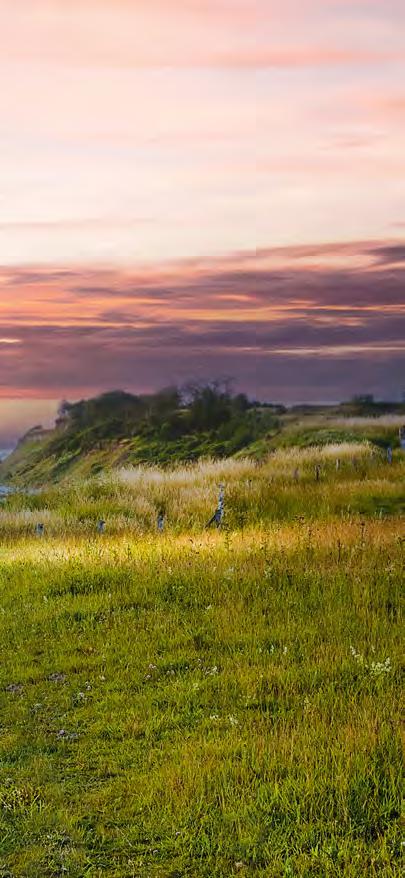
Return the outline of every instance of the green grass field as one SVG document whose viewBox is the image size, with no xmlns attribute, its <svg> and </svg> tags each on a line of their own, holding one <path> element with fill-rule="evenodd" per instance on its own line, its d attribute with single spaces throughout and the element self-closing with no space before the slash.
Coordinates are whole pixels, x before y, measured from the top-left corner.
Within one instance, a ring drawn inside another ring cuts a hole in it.
<svg viewBox="0 0 405 878">
<path fill-rule="evenodd" d="M 396 450 L 393 464 L 368 444 L 277 452 L 259 464 L 248 460 L 227 460 L 170 470 L 130 469 L 82 482 L 69 481 L 33 495 L 15 494 L 4 500 L 0 511 L 0 698 L 0 878 L 100 878 L 228 878 L 232 876 L 386 878 L 400 876 L 405 834 L 401 825 L 401 774 L 400 699 L 403 652 L 401 605 L 404 579 L 404 454 Z M 207 531 L 204 526 L 216 506 L 218 482 L 226 484 L 226 515 L 222 531 Z M 165 534 L 156 532 L 156 514 L 162 506 L 166 513 Z M 96 534 L 98 518 L 106 518 L 106 534 Z M 34 537 L 37 522 L 45 523 L 45 537 Z"/>
</svg>

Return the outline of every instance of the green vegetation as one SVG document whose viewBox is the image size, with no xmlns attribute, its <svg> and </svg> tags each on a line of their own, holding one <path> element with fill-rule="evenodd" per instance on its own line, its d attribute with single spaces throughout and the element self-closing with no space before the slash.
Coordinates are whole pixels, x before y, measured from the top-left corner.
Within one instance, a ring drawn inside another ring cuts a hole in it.
<svg viewBox="0 0 405 878">
<path fill-rule="evenodd" d="M 400 709 L 404 550 L 403 528 L 405 455 L 395 449 L 392 466 L 376 446 L 358 441 L 351 445 L 281 449 L 257 462 L 242 458 L 164 468 L 136 466 L 82 480 L 79 469 L 39 494 L 13 494 L 3 500 L 0 515 L 0 699 L 0 875 L 4 878 L 229 878 L 236 875 L 275 878 L 395 878 L 402 874 Z M 222 530 L 206 531 L 222 480 L 226 486 L 226 514 Z M 165 533 L 155 531 L 158 509 L 166 510 Z M 98 536 L 95 523 L 104 517 L 107 533 Z M 34 537 L 37 522 L 45 523 L 45 537 Z"/>
<path fill-rule="evenodd" d="M 215 383 L 204 386 L 190 386 L 181 393 L 177 388 L 168 388 L 149 396 L 136 396 L 120 391 L 106 393 L 96 398 L 72 404 L 65 402 L 61 404 L 55 430 L 46 432 L 37 427 L 29 432 L 14 452 L 0 467 L 0 481 L 11 480 L 19 483 L 42 484 L 50 479 L 59 480 L 68 474 L 88 475 L 126 463 L 147 462 L 166 464 L 175 461 L 188 461 L 209 456 L 222 457 L 234 454 L 258 439 L 278 430 L 277 414 L 284 412 L 283 406 L 262 406 L 250 401 L 242 394 L 232 395 L 226 384 Z"/>
<path fill-rule="evenodd" d="M 191 386 L 181 392 L 176 388 L 169 388 L 147 396 L 137 396 L 119 391 L 104 394 L 94 399 L 84 400 L 74 404 L 62 402 L 55 430 L 45 431 L 38 427 L 28 432 L 12 455 L 0 464 L 0 482 L 39 486 L 51 481 L 59 481 L 72 476 L 82 479 L 106 470 L 139 463 L 166 465 L 206 458 L 221 458 L 247 455 L 262 460 L 272 449 L 369 441 L 384 450 L 389 444 L 398 447 L 398 431 L 405 421 L 405 405 L 373 402 L 370 397 L 362 397 L 338 406 L 298 406 L 288 410 L 281 405 L 266 405 L 250 401 L 243 394 L 233 395 L 226 384 L 215 382 L 206 386 Z"/>
</svg>

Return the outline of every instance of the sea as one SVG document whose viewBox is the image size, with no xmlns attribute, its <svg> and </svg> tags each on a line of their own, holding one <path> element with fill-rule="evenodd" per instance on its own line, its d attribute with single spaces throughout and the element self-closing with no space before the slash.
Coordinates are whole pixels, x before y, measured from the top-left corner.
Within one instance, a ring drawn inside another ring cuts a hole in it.
<svg viewBox="0 0 405 878">
<path fill-rule="evenodd" d="M 0 448 L 0 462 L 3 460 L 10 454 L 13 449 L 11 448 Z M 8 494 L 11 493 L 11 489 L 9 487 L 5 486 L 0 483 L 0 497 L 3 496 L 3 497 Z"/>
<path fill-rule="evenodd" d="M 4 500 L 7 495 L 14 493 L 22 493 L 28 495 L 32 495 L 41 493 L 41 489 L 37 488 L 18 488 L 5 485 L 0 483 L 0 500 Z M 6 458 L 13 450 L 11 447 L 7 449 L 0 449 L 0 462 Z"/>
</svg>

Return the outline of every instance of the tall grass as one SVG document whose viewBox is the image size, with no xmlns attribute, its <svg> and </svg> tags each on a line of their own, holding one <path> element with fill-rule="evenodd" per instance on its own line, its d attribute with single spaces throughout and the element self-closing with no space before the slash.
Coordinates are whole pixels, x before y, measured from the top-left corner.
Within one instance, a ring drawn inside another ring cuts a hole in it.
<svg viewBox="0 0 405 878">
<path fill-rule="evenodd" d="M 248 459 L 203 462 L 174 468 L 145 467 L 127 468 L 84 481 L 68 481 L 33 495 L 17 494 L 4 499 L 0 513 L 0 533 L 4 538 L 32 533 L 38 521 L 44 523 L 48 535 L 77 534 L 93 534 L 99 519 L 105 520 L 108 533 L 155 533 L 158 511 L 165 510 L 165 528 L 174 533 L 187 532 L 200 533 L 216 508 L 219 485 L 225 484 L 225 527 L 233 530 L 252 525 L 264 526 L 267 522 L 290 521 L 296 518 L 320 519 L 326 516 L 338 517 L 365 513 L 383 515 L 400 512 L 404 505 L 402 483 L 404 455 L 397 451 L 392 466 L 388 465 L 384 456 L 365 443 L 318 448 L 278 450 L 260 464 Z M 341 465 L 336 469 L 337 459 Z"/>
<path fill-rule="evenodd" d="M 373 417 L 358 416 L 334 418 L 329 419 L 329 422 L 339 426 L 346 426 L 349 428 L 376 428 L 383 427 L 392 428 L 404 426 L 405 420 L 405 414 L 400 415 L 390 414 L 386 414 Z"/>
<path fill-rule="evenodd" d="M 401 873 L 400 778 L 402 764 L 399 697 L 402 671 L 404 531 L 400 506 L 405 462 L 399 455 L 392 466 L 357 445 L 353 464 L 353 449 L 276 454 L 259 467 L 248 461 L 212 463 L 165 472 L 145 469 L 48 490 L 39 496 L 10 496 L 1 509 L 0 586 L 0 875 L 16 878 L 102 878 L 228 878 L 235 875 L 281 878 L 397 878 Z M 223 531 L 206 531 L 204 524 L 216 500 L 218 482 L 226 483 L 227 518 Z M 165 534 L 156 534 L 154 515 L 163 501 L 168 519 Z M 106 511 L 107 533 L 100 537 L 92 525 Z M 38 517 L 46 523 L 45 537 L 36 539 L 32 529 Z M 319 483 L 313 471 L 316 463 L 322 468 Z"/>
</svg>

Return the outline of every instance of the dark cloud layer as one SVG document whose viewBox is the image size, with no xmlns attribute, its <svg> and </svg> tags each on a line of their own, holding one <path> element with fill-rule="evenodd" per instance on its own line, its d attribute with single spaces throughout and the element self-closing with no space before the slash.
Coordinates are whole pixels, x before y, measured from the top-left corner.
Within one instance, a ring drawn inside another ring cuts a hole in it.
<svg viewBox="0 0 405 878">
<path fill-rule="evenodd" d="M 183 382 L 193 377 L 234 376 L 237 386 L 258 397 L 288 401 L 342 399 L 357 391 L 398 398 L 404 388 L 405 286 L 404 245 L 390 242 L 378 244 L 324 247 L 242 254 L 205 264 L 183 264 L 142 271 L 21 268 L 0 272 L 0 397 L 77 397 L 114 387 L 124 387 L 136 391 L 149 390 L 171 382 Z"/>
</svg>

